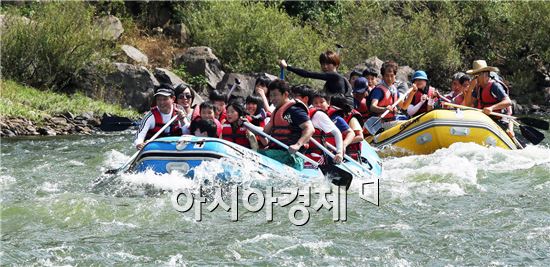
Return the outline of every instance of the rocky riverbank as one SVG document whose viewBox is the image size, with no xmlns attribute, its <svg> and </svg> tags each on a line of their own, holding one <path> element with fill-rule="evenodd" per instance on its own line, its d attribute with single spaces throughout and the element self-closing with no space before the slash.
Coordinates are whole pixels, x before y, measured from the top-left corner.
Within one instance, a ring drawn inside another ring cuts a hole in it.
<svg viewBox="0 0 550 267">
<path fill-rule="evenodd" d="M 41 123 L 35 123 L 28 119 L 20 117 L 16 118 L 0 118 L 0 136 L 4 137 L 27 136 L 36 136 L 40 135 L 47 136 L 65 135 L 74 134 L 80 134 L 87 135 L 99 130 L 101 119 L 92 113 L 85 113 L 80 116 L 75 116 L 70 113 L 45 118 Z"/>
</svg>

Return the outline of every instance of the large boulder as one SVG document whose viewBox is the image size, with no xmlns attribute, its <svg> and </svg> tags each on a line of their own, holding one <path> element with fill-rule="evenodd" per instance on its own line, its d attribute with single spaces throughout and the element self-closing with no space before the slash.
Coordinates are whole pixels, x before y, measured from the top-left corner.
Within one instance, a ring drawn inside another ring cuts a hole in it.
<svg viewBox="0 0 550 267">
<path fill-rule="evenodd" d="M 364 67 L 367 68 L 367 67 L 374 68 L 380 75 L 380 70 L 384 62 L 377 57 L 375 56 L 374 56 L 365 60 Z"/>
<path fill-rule="evenodd" d="M 184 65 L 188 73 L 194 76 L 201 75 L 205 77 L 210 88 L 216 88 L 217 84 L 222 80 L 225 74 L 221 69 L 221 64 L 218 58 L 212 52 L 211 48 L 203 46 L 198 47 L 191 47 L 182 55 L 175 60 L 176 65 Z"/>
<path fill-rule="evenodd" d="M 166 35 L 170 36 L 180 44 L 184 44 L 188 43 L 189 39 L 189 30 L 186 25 L 182 23 L 177 23 L 179 24 L 173 24 L 168 26 L 163 29 L 163 31 Z"/>
<path fill-rule="evenodd" d="M 239 85 L 233 90 L 231 94 L 235 96 L 241 96 L 245 98 L 250 95 L 254 93 L 256 79 L 262 76 L 267 77 L 272 80 L 278 79 L 277 77 L 270 74 L 264 73 L 243 74 L 233 73 L 229 73 L 224 75 L 223 79 L 217 85 L 216 89 L 222 92 L 228 93 L 232 86 L 236 83 L 235 79 L 238 79 L 240 81 L 240 85 Z"/>
<path fill-rule="evenodd" d="M 97 19 L 95 23 L 99 30 L 101 35 L 102 39 L 107 40 L 115 41 L 116 40 L 121 36 L 124 31 L 123 25 L 122 24 L 120 20 L 116 17 L 112 15 L 108 15 Z"/>
<path fill-rule="evenodd" d="M 174 73 L 167 69 L 161 68 L 155 68 L 154 71 L 154 75 L 160 83 L 166 83 L 171 84 L 174 88 L 184 82 L 181 78 Z"/>
<path fill-rule="evenodd" d="M 125 63 L 113 63 L 116 70 L 107 75 L 105 79 L 107 88 L 112 88 L 109 92 L 113 100 L 114 99 L 119 99 L 121 105 L 130 108 L 136 108 L 138 111 L 143 112 L 149 109 L 153 98 L 155 88 L 160 85 L 158 81 L 152 73 L 146 68 L 142 66 L 137 66 Z"/>
<path fill-rule="evenodd" d="M 148 59 L 147 55 L 146 55 L 136 48 L 132 46 L 128 45 L 122 45 L 121 48 L 126 55 L 127 55 L 129 59 L 139 64 L 148 65 Z"/>
<path fill-rule="evenodd" d="M 414 72 L 414 71 L 411 67 L 407 66 L 399 66 L 397 71 L 396 78 L 397 81 L 405 82 L 409 82 Z"/>
</svg>

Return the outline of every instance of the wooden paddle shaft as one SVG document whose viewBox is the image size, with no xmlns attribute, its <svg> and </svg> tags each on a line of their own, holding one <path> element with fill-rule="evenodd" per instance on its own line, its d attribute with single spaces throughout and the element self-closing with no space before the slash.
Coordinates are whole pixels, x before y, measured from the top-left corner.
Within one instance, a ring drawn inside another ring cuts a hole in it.
<svg viewBox="0 0 550 267">
<path fill-rule="evenodd" d="M 471 107 L 455 104 L 451 103 L 443 102 L 443 105 L 446 105 L 452 107 L 466 109 L 481 111 L 482 112 L 483 110 Z M 504 114 L 493 112 L 491 112 L 490 115 L 492 115 L 510 119 L 514 120 L 518 118 L 516 117 Z"/>
</svg>

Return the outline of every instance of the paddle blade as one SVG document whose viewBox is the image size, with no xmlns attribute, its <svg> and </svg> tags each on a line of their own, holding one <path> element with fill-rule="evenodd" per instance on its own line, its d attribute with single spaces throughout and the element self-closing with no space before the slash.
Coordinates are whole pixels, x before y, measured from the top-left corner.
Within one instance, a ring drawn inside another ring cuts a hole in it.
<svg viewBox="0 0 550 267">
<path fill-rule="evenodd" d="M 125 117 L 111 116 L 104 116 L 101 121 L 100 128 L 103 131 L 120 131 L 128 129 L 130 126 L 135 125 L 134 121 L 130 119 Z"/>
<path fill-rule="evenodd" d="M 523 125 L 520 125 L 520 131 L 521 133 L 527 140 L 535 145 L 539 144 L 545 137 L 544 134 L 538 131 L 532 127 Z"/>
<path fill-rule="evenodd" d="M 521 117 L 523 118 L 518 118 L 518 120 L 527 125 L 544 130 L 549 130 L 549 122 L 548 122 L 544 120 L 535 118 L 527 117 Z"/>
<path fill-rule="evenodd" d="M 376 135 L 380 133 L 382 129 L 382 125 L 381 118 L 379 117 L 371 117 L 365 122 L 364 127 L 368 130 L 371 135 Z"/>
<path fill-rule="evenodd" d="M 338 165 L 322 165 L 320 167 L 325 176 L 329 176 L 333 178 L 332 179 L 331 181 L 334 185 L 341 186 L 345 186 L 346 190 L 349 189 L 350 186 L 353 179 L 353 175 L 342 167 Z"/>
</svg>

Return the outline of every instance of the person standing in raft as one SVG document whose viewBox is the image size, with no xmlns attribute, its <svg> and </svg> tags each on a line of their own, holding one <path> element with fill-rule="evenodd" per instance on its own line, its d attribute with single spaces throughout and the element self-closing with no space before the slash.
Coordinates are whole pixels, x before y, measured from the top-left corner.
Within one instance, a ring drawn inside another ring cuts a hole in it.
<svg viewBox="0 0 550 267">
<path fill-rule="evenodd" d="M 485 60 L 477 60 L 473 62 L 473 69 L 467 71 L 466 74 L 474 75 L 474 79 L 471 82 L 469 87 L 464 91 L 464 105 L 482 109 L 486 115 L 490 115 L 491 112 L 495 112 L 505 114 L 512 113 L 510 108 L 512 104 L 508 94 L 506 85 L 499 80 L 490 78 L 490 71 L 499 72 L 498 68 L 494 67 L 488 66 Z M 514 135 L 513 130 L 510 130 L 509 121 L 500 117 L 494 116 L 489 116 L 512 137 Z"/>
<path fill-rule="evenodd" d="M 270 99 L 275 108 L 272 114 L 272 119 L 265 125 L 264 132 L 271 135 L 283 143 L 289 146 L 288 151 L 284 150 L 276 144 L 270 143 L 270 150 L 261 150 L 258 152 L 298 170 L 302 170 L 304 165 L 303 159 L 295 155 L 295 151 L 303 151 L 302 146 L 308 142 L 314 132 L 314 128 L 308 115 L 308 109 L 302 102 L 289 99 L 290 90 L 289 85 L 286 81 L 277 79 L 271 82 L 268 87 Z"/>
<path fill-rule="evenodd" d="M 186 115 L 184 111 L 176 108 L 175 103 L 175 94 L 171 85 L 167 84 L 162 84 L 154 95 L 156 104 L 145 116 L 136 134 L 134 144 L 137 149 L 140 150 L 145 146 L 147 140 L 157 133 L 164 125 L 165 123 L 169 121 L 175 116 L 179 116 L 180 119 L 175 121 L 168 127 L 165 130 L 159 137 L 172 136 L 180 136 L 189 133 L 188 126 L 189 126 L 185 119 Z"/>
<path fill-rule="evenodd" d="M 412 101 L 417 89 L 415 86 L 413 88 L 403 101 L 399 102 L 395 108 L 391 106 L 398 100 L 400 92 L 397 88 L 396 77 L 398 65 L 394 60 L 384 62 L 381 68 L 382 79 L 378 85 L 371 91 L 367 102 L 370 107 L 370 117 L 375 116 L 379 116 L 387 110 L 391 111 L 382 118 L 382 128 L 387 129 L 394 125 L 396 120 L 399 109 L 406 110 Z"/>
<path fill-rule="evenodd" d="M 319 60 L 322 72 L 313 72 L 290 66 L 284 59 L 278 62 L 281 67 L 302 77 L 327 81 L 324 86 L 324 91 L 328 96 L 337 95 L 343 95 L 352 106 L 353 104 L 352 87 L 348 80 L 342 75 L 337 72 L 337 70 L 340 64 L 340 58 L 338 54 L 329 50 L 319 55 Z"/>
</svg>

